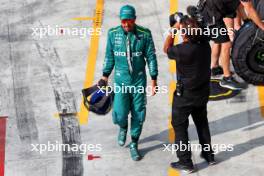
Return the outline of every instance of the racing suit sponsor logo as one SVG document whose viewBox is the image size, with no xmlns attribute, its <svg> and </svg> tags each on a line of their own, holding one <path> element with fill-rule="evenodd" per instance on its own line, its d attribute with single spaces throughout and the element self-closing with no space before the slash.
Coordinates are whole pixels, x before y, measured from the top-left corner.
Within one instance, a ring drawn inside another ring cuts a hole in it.
<svg viewBox="0 0 264 176">
<path fill-rule="evenodd" d="M 114 54 L 116 56 L 121 56 L 126 57 L 126 52 L 121 52 L 115 51 Z M 132 55 L 134 57 L 138 57 L 142 55 L 142 52 L 133 52 Z"/>
</svg>

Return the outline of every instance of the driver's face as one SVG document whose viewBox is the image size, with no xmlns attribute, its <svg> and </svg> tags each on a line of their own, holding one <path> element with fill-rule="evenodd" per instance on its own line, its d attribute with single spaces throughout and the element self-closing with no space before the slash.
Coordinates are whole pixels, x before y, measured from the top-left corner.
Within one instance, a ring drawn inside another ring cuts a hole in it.
<svg viewBox="0 0 264 176">
<path fill-rule="evenodd" d="M 126 32 L 130 32 L 134 29 L 135 23 L 136 20 L 134 19 L 123 19 L 125 20 L 121 20 L 121 24 L 123 28 Z"/>
</svg>

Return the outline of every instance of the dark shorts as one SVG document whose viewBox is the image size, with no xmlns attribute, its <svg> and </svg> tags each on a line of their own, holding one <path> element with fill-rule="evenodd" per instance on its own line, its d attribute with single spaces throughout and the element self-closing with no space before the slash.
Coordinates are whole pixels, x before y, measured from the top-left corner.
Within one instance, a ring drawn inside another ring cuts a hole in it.
<svg viewBox="0 0 264 176">
<path fill-rule="evenodd" d="M 224 22 L 219 22 L 221 23 L 215 24 L 216 25 L 210 27 L 211 33 L 210 37 L 212 41 L 213 41 L 218 44 L 220 44 L 225 43 L 230 41 L 230 39 L 228 33 L 229 32 L 220 32 L 224 30 L 228 31 L 227 30 L 226 25 L 225 26 Z M 219 32 L 216 32 L 217 31 Z"/>
</svg>

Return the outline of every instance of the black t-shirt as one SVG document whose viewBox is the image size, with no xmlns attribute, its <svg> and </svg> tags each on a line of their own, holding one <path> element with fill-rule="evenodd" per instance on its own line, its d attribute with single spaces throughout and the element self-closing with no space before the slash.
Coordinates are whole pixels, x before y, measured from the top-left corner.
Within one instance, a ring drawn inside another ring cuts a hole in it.
<svg viewBox="0 0 264 176">
<path fill-rule="evenodd" d="M 176 60 L 177 73 L 178 77 L 181 81 L 183 83 L 184 89 L 190 91 L 199 93 L 199 92 L 203 91 L 208 92 L 210 80 L 210 75 L 211 53 L 211 48 L 208 42 L 199 43 L 185 42 L 168 48 L 168 58 Z"/>
</svg>

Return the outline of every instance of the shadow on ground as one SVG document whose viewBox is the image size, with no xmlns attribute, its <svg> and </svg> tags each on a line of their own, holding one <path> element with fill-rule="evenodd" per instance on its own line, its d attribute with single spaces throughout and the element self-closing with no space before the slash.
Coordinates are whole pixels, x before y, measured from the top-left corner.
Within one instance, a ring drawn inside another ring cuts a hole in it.
<svg viewBox="0 0 264 176">
<path fill-rule="evenodd" d="M 264 128 L 264 123 L 256 124 L 257 123 L 263 121 L 263 120 L 259 113 L 259 108 L 253 109 L 238 113 L 228 116 L 222 118 L 218 120 L 212 121 L 209 124 L 211 132 L 211 137 L 221 134 L 229 132 L 240 129 L 244 131 L 248 131 L 253 130 L 257 128 Z M 259 138 L 253 139 L 241 144 L 236 145 L 233 152 L 222 152 L 218 153 L 216 157 L 221 162 L 228 160 L 229 158 L 237 156 L 247 152 L 257 147 L 264 145 L 264 136 Z M 147 137 L 140 140 L 138 144 L 149 143 L 147 142 L 158 141 L 162 143 L 152 146 L 141 149 L 141 154 L 145 155 L 149 152 L 159 149 L 163 148 L 163 144 L 168 144 L 168 129 L 161 132 Z M 193 124 L 189 126 L 189 136 L 191 141 L 198 140 L 198 138 L 195 126 Z M 199 169 L 202 169 L 208 165 L 204 163 L 197 164 Z"/>
</svg>

